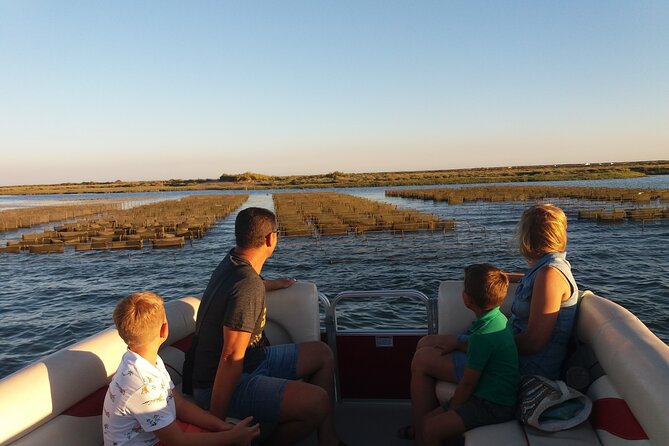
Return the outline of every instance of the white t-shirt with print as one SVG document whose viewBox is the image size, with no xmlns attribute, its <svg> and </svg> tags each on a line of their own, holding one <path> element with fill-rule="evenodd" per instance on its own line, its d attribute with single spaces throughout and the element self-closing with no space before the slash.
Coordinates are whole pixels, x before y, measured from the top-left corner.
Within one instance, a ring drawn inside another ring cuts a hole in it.
<svg viewBox="0 0 669 446">
<path fill-rule="evenodd" d="M 157 363 L 154 365 L 136 353 L 128 350 L 124 355 L 117 371 L 110 385 L 105 398 L 102 417 L 104 442 L 104 446 L 150 446 L 158 442 L 157 438 L 152 432 L 167 426 L 176 420 L 176 411 L 172 391 L 174 386 L 161 358 L 157 356 Z"/>
</svg>

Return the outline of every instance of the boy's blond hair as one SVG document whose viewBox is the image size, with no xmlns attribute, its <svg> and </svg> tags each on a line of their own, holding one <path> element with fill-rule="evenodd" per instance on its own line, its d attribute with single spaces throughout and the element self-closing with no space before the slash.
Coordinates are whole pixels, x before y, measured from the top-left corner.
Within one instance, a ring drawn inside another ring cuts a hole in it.
<svg viewBox="0 0 669 446">
<path fill-rule="evenodd" d="M 118 303 L 113 313 L 113 319 L 120 336 L 129 347 L 139 346 L 145 344 L 158 336 L 160 328 L 165 320 L 165 312 L 163 304 L 163 299 L 155 293 L 148 291 L 141 291 L 133 294 L 125 298 Z"/>
<path fill-rule="evenodd" d="M 537 204 L 525 210 L 522 215 L 518 228 L 517 234 L 519 249 L 522 256 L 529 260 L 536 260 L 540 258 L 544 255 L 551 252 L 565 252 L 567 243 L 567 217 L 561 209 L 551 204 Z"/>
<path fill-rule="evenodd" d="M 464 288 L 465 292 L 476 306 L 483 310 L 489 310 L 501 305 L 507 293 L 509 281 L 507 276 L 501 270 L 490 264 L 485 263 L 481 264 L 473 264 L 465 268 Z"/>
</svg>

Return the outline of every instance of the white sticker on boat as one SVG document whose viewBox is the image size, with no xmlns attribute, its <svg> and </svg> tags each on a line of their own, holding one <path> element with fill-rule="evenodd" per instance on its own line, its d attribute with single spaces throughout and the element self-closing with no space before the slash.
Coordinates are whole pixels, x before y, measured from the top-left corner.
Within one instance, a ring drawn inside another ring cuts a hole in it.
<svg viewBox="0 0 669 446">
<path fill-rule="evenodd" d="M 393 336 L 375 336 L 376 347 L 386 347 L 386 348 L 395 346 L 394 345 L 393 338 Z"/>
</svg>

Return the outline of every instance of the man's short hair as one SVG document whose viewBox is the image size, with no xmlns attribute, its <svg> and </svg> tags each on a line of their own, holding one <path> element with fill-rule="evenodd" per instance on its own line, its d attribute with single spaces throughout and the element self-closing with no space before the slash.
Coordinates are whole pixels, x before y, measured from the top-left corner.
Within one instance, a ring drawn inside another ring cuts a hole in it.
<svg viewBox="0 0 669 446">
<path fill-rule="evenodd" d="M 277 230 L 277 223 L 275 214 L 271 211 L 267 209 L 256 207 L 249 207 L 239 212 L 235 221 L 235 231 L 236 245 L 241 248 L 256 248 L 262 246 L 265 242 L 266 236 Z"/>
<path fill-rule="evenodd" d="M 165 312 L 162 298 L 155 293 L 148 291 L 141 291 L 133 294 L 121 300 L 117 305 L 113 313 L 113 319 L 120 336 L 129 347 L 140 346 L 149 342 L 158 335 L 161 326 L 165 319 Z"/>
<path fill-rule="evenodd" d="M 484 263 L 482 264 L 473 264 L 465 268 L 464 289 L 474 304 L 481 309 L 488 310 L 501 305 L 507 293 L 509 281 L 507 276 L 501 270 L 490 264 Z"/>
</svg>

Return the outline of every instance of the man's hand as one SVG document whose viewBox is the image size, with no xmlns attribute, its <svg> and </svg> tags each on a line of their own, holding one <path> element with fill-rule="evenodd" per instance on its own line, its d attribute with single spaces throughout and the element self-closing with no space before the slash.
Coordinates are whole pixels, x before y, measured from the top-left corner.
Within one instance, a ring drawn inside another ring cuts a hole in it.
<svg viewBox="0 0 669 446">
<path fill-rule="evenodd" d="M 294 278 L 289 278 L 283 277 L 285 278 L 271 279 L 262 279 L 265 286 L 265 291 L 271 291 L 290 287 L 298 280 Z"/>
<path fill-rule="evenodd" d="M 211 431 L 223 432 L 232 430 L 235 426 L 235 424 L 233 423 L 229 423 L 220 419 L 220 418 L 216 417 L 212 415 L 217 421 L 216 426 L 216 428 Z"/>
</svg>

